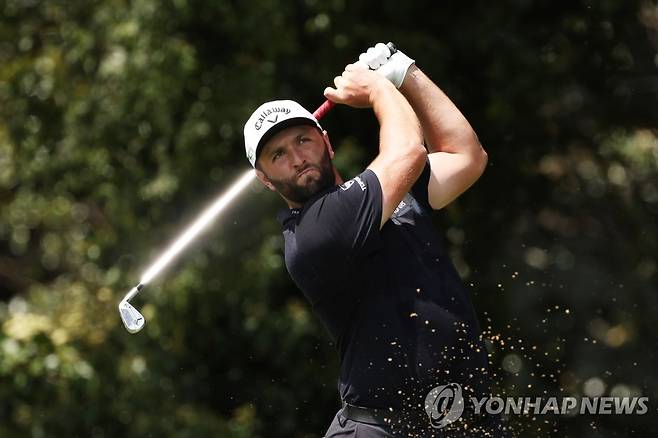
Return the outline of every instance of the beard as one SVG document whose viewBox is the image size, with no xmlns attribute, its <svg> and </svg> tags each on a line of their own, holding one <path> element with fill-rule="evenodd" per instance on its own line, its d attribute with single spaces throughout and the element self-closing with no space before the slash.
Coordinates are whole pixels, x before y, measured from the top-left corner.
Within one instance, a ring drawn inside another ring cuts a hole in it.
<svg viewBox="0 0 658 438">
<path fill-rule="evenodd" d="M 296 203 L 303 204 L 314 195 L 319 192 L 335 185 L 335 177 L 331 160 L 328 150 L 326 148 L 319 164 L 309 164 L 298 172 L 294 177 L 286 179 L 276 180 L 268 177 L 270 181 L 277 191 L 286 198 Z M 304 185 L 300 184 L 299 173 L 309 169 L 316 169 L 319 175 L 308 174 L 300 178 L 308 180 Z"/>
</svg>

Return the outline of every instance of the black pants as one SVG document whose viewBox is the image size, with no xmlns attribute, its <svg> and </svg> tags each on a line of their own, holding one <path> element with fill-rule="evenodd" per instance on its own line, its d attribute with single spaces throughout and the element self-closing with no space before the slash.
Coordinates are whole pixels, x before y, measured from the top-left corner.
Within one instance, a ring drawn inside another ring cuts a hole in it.
<svg viewBox="0 0 658 438">
<path fill-rule="evenodd" d="M 429 427 L 423 427 L 412 432 L 406 432 L 406 427 L 389 427 L 372 425 L 354 421 L 346 418 L 342 414 L 342 410 L 339 410 L 335 416 L 324 437 L 325 438 L 437 438 L 512 438 L 517 436 L 503 425 L 498 417 L 494 417 L 487 421 L 487 425 L 477 431 L 473 430 L 468 431 L 440 430 L 432 429 Z"/>
<path fill-rule="evenodd" d="M 324 438 L 395 438 L 391 431 L 391 430 L 382 426 L 378 426 L 361 423 L 345 418 L 342 414 L 342 410 L 339 410 L 328 429 Z"/>
</svg>

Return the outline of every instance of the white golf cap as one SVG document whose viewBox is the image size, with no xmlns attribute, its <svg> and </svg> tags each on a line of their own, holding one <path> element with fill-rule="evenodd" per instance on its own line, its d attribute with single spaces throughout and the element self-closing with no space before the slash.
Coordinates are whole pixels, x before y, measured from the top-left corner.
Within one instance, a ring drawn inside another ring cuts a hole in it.
<svg viewBox="0 0 658 438">
<path fill-rule="evenodd" d="M 263 104 L 257 109 L 252 114 L 244 126 L 245 148 L 247 158 L 254 168 L 256 160 L 264 144 L 273 136 L 285 128 L 296 125 L 303 124 L 307 124 L 322 129 L 316 118 L 308 111 L 295 101 L 289 100 L 275 100 Z"/>
</svg>

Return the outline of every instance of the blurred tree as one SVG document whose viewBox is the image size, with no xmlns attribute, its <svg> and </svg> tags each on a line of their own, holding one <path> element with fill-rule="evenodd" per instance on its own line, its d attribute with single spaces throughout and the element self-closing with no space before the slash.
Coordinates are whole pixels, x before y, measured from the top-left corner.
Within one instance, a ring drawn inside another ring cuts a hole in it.
<svg viewBox="0 0 658 438">
<path fill-rule="evenodd" d="M 515 427 L 529 436 L 620 436 L 649 434 L 655 421 L 657 339 L 658 93 L 658 8 L 652 1 L 458 3 L 345 1 L 237 2 L 122 0 L 52 2 L 2 0 L 0 11 L 0 436 L 155 436 L 320 437 L 338 406 L 335 385 L 338 354 L 285 272 L 279 228 L 273 217 L 281 202 L 255 186 L 222 216 L 211 231 L 137 301 L 149 323 L 140 335 L 127 335 L 119 320 L 115 305 L 161 248 L 216 194 L 249 165 L 243 156 L 242 123 L 263 100 L 288 96 L 313 107 L 322 101 L 322 90 L 348 61 L 373 42 L 393 40 L 445 89 L 472 122 L 489 153 L 490 165 L 481 182 L 437 217 L 464 281 L 471 286 L 489 344 L 500 395 L 644 395 L 652 398 L 650 415 L 560 418 L 512 417 Z M 339 149 L 338 165 L 349 175 L 361 169 L 375 153 L 375 121 L 368 112 L 337 108 L 324 122 Z"/>
</svg>

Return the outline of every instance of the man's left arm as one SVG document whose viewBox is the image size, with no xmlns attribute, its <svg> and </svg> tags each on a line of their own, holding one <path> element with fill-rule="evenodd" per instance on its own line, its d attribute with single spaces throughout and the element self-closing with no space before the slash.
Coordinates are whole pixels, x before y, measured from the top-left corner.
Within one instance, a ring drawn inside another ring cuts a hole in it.
<svg viewBox="0 0 658 438">
<path fill-rule="evenodd" d="M 467 120 L 445 93 L 415 65 L 410 65 L 399 89 L 413 108 L 420 122 L 426 142 L 431 171 L 428 187 L 428 200 L 431 207 L 436 210 L 443 208 L 465 191 L 482 175 L 487 163 L 487 154 L 481 145 L 476 134 Z"/>
</svg>

